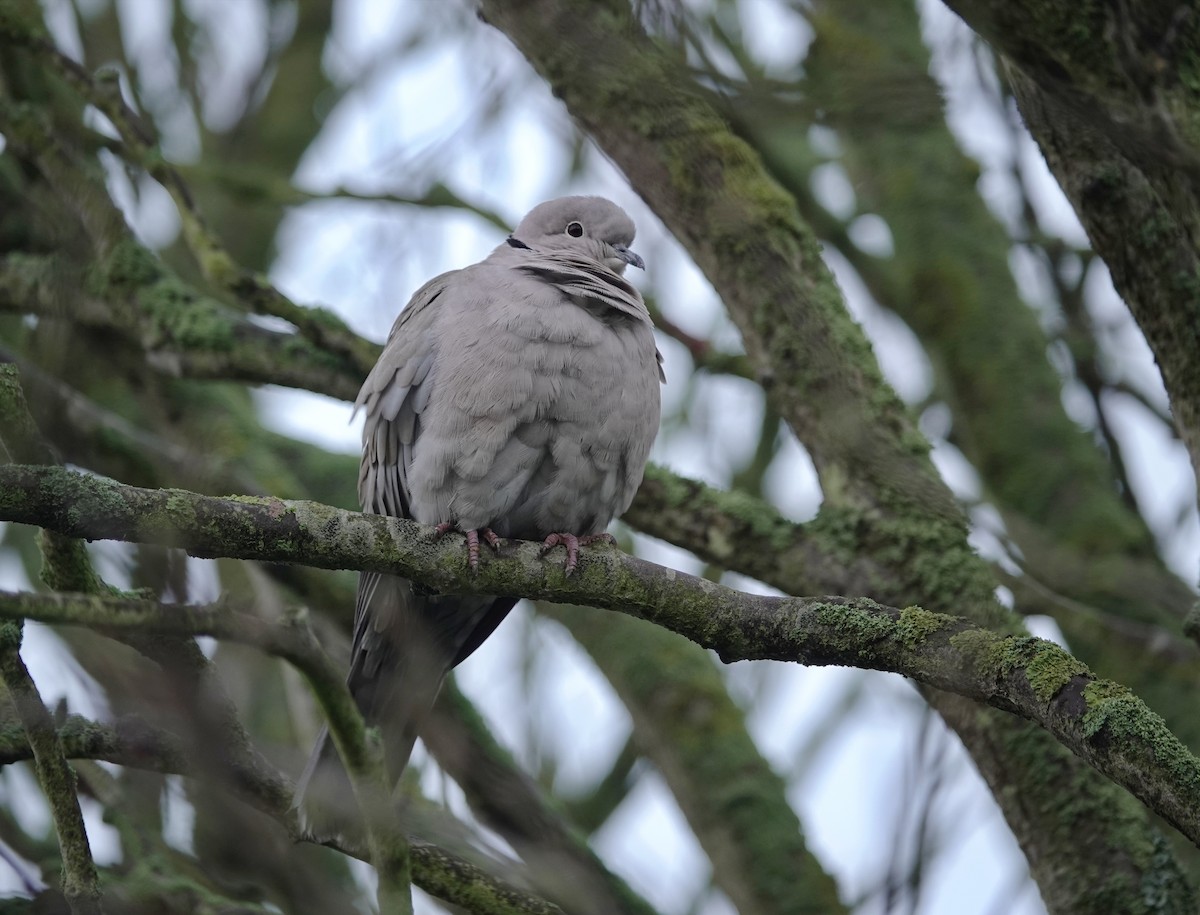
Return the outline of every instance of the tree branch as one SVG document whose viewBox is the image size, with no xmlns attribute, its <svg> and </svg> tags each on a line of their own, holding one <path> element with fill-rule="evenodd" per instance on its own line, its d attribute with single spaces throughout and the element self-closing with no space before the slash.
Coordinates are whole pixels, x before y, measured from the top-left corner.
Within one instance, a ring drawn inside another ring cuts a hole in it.
<svg viewBox="0 0 1200 915">
<path fill-rule="evenodd" d="M 449 209 L 469 213 L 504 233 L 508 233 L 512 228 L 505 217 L 480 203 L 465 198 L 444 184 L 436 183 L 428 187 L 424 194 L 411 196 L 391 193 L 357 191 L 344 185 L 322 192 L 308 191 L 298 187 L 274 170 L 257 169 L 240 161 L 234 165 L 225 163 L 176 166 L 177 171 L 197 184 L 207 183 L 219 188 L 243 205 L 270 203 L 276 206 L 297 206 L 305 203 L 328 201 L 346 201 L 389 204 L 402 207 L 416 207 L 422 209 Z"/>
<path fill-rule="evenodd" d="M 833 878 L 809 850 L 801 820 L 787 802 L 787 784 L 769 765 L 749 734 L 744 713 L 728 692 L 721 673 L 706 652 L 664 630 L 625 617 L 612 618 L 578 607 L 539 605 L 539 610 L 564 625 L 612 685 L 633 718 L 634 737 L 661 774 L 712 865 L 712 882 L 727 895 L 739 913 L 817 913 L 836 915 L 847 912 Z"/>
<path fill-rule="evenodd" d="M 150 367 L 169 376 L 242 381 L 255 384 L 278 384 L 322 393 L 345 400 L 353 399 L 363 378 L 339 358 L 316 347 L 298 335 L 264 328 L 186 284 L 132 237 L 126 237 L 89 268 L 88 293 L 75 292 L 81 299 L 64 308 L 56 283 L 62 268 L 53 255 L 10 254 L 0 259 L 0 311 L 33 314 L 52 319 L 68 318 L 87 327 L 114 330 L 146 353 Z M 0 127 L 4 126 L 4 114 L 0 103 Z"/>
<path fill-rule="evenodd" d="M 532 779 L 515 765 L 508 753 L 499 745 L 473 707 L 451 680 L 442 688 L 433 713 L 420 736 L 443 770 L 462 788 L 476 817 L 510 843 L 529 868 L 533 885 L 546 897 L 557 900 L 574 915 L 655 915 L 655 910 L 608 870 L 583 837 L 546 800 Z"/>
<path fill-rule="evenodd" d="M 78 801 L 75 776 L 67 761 L 52 720 L 19 653 L 22 637 L 22 620 L 20 616 L 11 616 L 0 627 L 0 675 L 16 709 L 34 758 L 38 781 L 49 804 L 62 855 L 63 871 L 62 890 L 74 915 L 89 915 L 102 912 L 100 885 Z"/>
<path fill-rule="evenodd" d="M 558 564 L 540 559 L 537 543 L 509 543 L 500 558 L 485 557 L 475 575 L 469 572 L 461 540 L 435 537 L 433 530 L 406 520 L 354 513 L 314 503 L 252 498 L 210 498 L 179 490 L 145 490 L 57 468 L 0 466 L 0 520 L 38 524 L 71 536 L 169 544 L 200 556 L 219 556 L 393 573 L 445 592 L 521 596 L 621 610 L 662 626 L 716 651 L 723 660 L 774 659 L 813 665 L 845 665 L 896 672 L 922 683 L 1026 717 L 1143 801 L 1200 846 L 1200 763 L 1138 698 L 1119 684 L 1095 678 L 1085 665 L 1054 644 L 1026 636 L 994 632 L 960 618 L 913 608 L 898 610 L 864 599 L 775 597 L 746 594 L 611 550 L 588 550 L 574 576 L 567 578 Z M 117 629 L 212 635 L 257 645 L 301 665 L 335 715 L 351 719 L 352 700 L 308 633 L 293 620 L 273 624 L 220 605 L 163 608 L 154 603 L 90 596 L 5 594 L 0 601 L 2 615 Z"/>
<path fill-rule="evenodd" d="M 23 20 L 14 17 L 0 22 L 0 39 L 34 51 L 90 104 L 105 114 L 121 136 L 126 156 L 142 167 L 169 192 L 178 209 L 186 242 L 206 278 L 255 313 L 273 315 L 289 321 L 316 346 L 342 357 L 365 377 L 376 357 L 371 344 L 352 332 L 337 315 L 326 309 L 299 306 L 274 287 L 266 277 L 241 267 L 209 229 L 192 194 L 176 169 L 164 158 L 144 121 L 124 101 L 117 71 L 106 70 L 96 79 L 81 65 L 57 49 L 50 38 L 37 29 L 23 27 Z"/>
<path fill-rule="evenodd" d="M 1172 413 L 1196 471 L 1200 473 L 1200 366 L 1195 359 L 1195 327 L 1200 318 L 1200 295 L 1193 280 L 1200 266 L 1194 242 L 1200 223 L 1196 215 L 1200 192 L 1200 149 L 1195 130 L 1196 91 L 1180 74 L 1194 68 L 1200 20 L 1192 6 L 1167 3 L 1126 3 L 1099 5 L 1085 17 L 1078 16 L 1078 7 L 1064 0 L 1033 3 L 1028 0 L 948 0 L 947 4 L 1009 60 L 1011 85 L 1023 118 L 1085 228 L 1091 242 L 1111 270 L 1113 282 L 1133 314 L 1155 356 L 1171 401 Z"/>
<path fill-rule="evenodd" d="M 67 758 L 105 761 L 127 767 L 203 779 L 213 778 L 176 735 L 155 727 L 134 716 L 126 716 L 106 724 L 71 715 L 58 728 L 57 737 Z M 506 884 L 448 850 L 414 839 L 411 844 L 415 885 L 444 901 L 466 907 L 481 915 L 563 915 L 558 908 Z M 295 841 L 309 841 L 299 830 L 292 801 L 292 785 L 288 779 L 268 765 L 241 767 L 234 763 L 238 797 L 282 825 Z M 0 722 L 0 766 L 32 759 L 34 754 L 21 728 Z M 324 845 L 371 864 L 370 851 L 347 840 L 332 840 Z M 228 787 L 227 780 L 216 778 L 221 787 Z"/>
<path fill-rule="evenodd" d="M 901 591 L 903 599 L 998 626 L 1016 625 L 994 598 L 995 578 L 967 544 L 963 515 L 928 459 L 926 445 L 905 409 L 884 382 L 861 330 L 847 314 L 810 229 L 798 218 L 794 201 L 767 175 L 756 152 L 734 136 L 674 50 L 648 35 L 629 4 L 614 0 L 479 0 L 485 19 L 505 32 L 691 255 L 729 309 L 770 401 L 805 445 L 819 473 L 827 505 L 848 516 L 840 531 L 851 544 L 868 544 L 884 571 L 878 590 Z M 1175 859 L 1153 851 L 1159 840 L 1147 819 L 1124 807 L 1125 794 L 1087 772 L 1044 735 L 943 694 L 926 693 L 970 751 L 1031 862 L 1057 861 L 1039 873 L 1044 894 L 1064 911 L 1095 911 L 1100 880 L 1118 882 L 1130 909 L 1141 904 L 1143 880 L 1162 881 L 1190 895 Z M 1066 795 L 1079 800 L 1068 811 L 1055 808 Z"/>
</svg>

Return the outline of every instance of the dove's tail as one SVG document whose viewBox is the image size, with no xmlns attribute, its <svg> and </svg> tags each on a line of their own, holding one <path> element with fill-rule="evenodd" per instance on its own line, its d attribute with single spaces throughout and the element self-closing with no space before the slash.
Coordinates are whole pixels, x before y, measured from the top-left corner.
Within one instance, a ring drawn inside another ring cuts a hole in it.
<svg viewBox="0 0 1200 915">
<path fill-rule="evenodd" d="M 414 594 L 410 582 L 391 576 L 366 573 L 361 578 L 348 685 L 368 724 L 381 727 L 386 768 L 392 781 L 398 780 L 410 758 L 419 731 L 429 715 L 446 674 L 480 645 L 516 603 L 513 598 Z M 348 775 L 324 727 L 300 780 L 293 806 L 300 811 L 303 828 L 318 839 L 349 833 L 358 821 L 358 809 Z"/>
<path fill-rule="evenodd" d="M 300 816 L 302 830 L 319 840 L 353 834 L 358 828 L 359 816 L 357 803 L 349 777 L 327 728 L 322 726 L 309 759 L 298 781 L 293 803 Z M 406 744 L 405 762 L 415 743 L 416 733 L 409 728 L 401 728 L 402 733 L 388 742 L 393 760 L 402 752 L 399 748 L 400 743 Z"/>
<path fill-rule="evenodd" d="M 304 817 L 314 796 L 331 797 L 343 793 L 348 803 L 353 804 L 353 795 L 349 780 L 331 739 L 326 726 L 322 726 L 309 759 L 298 781 L 293 800 L 293 807 Z M 309 830 L 309 824 L 305 821 L 304 827 Z M 343 784 L 338 787 L 339 779 Z"/>
<path fill-rule="evenodd" d="M 307 764 L 298 782 L 292 806 L 299 813 L 302 830 L 319 840 L 345 834 L 352 828 L 357 818 L 357 807 L 349 777 L 342 763 L 327 729 L 323 725 Z"/>
</svg>

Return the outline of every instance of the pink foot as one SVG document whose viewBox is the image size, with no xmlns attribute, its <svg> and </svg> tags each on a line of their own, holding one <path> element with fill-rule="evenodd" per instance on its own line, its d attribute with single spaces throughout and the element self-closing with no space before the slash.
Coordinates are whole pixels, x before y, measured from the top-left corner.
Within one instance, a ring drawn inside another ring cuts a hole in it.
<svg viewBox="0 0 1200 915">
<path fill-rule="evenodd" d="M 551 534 L 544 540 L 539 554 L 544 557 L 554 547 L 561 545 L 565 547 L 567 552 L 567 557 L 564 569 L 565 575 L 570 576 L 577 567 L 580 547 L 590 545 L 599 542 L 616 545 L 616 539 L 608 532 L 577 537 L 573 534 L 565 532 L 557 532 Z"/>
<path fill-rule="evenodd" d="M 435 540 L 439 540 L 446 534 L 453 531 L 461 532 L 466 539 L 469 568 L 473 571 L 477 570 L 479 563 L 481 538 L 495 552 L 499 551 L 501 541 L 500 537 L 489 528 L 484 528 L 479 530 L 473 529 L 462 531 L 455 522 L 443 522 L 435 526 Z"/>
</svg>

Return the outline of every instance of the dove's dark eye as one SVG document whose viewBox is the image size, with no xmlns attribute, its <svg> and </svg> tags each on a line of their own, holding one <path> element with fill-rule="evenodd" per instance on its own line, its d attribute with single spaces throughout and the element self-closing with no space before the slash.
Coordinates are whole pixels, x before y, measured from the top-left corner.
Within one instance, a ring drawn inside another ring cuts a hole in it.
<svg viewBox="0 0 1200 915">
<path fill-rule="evenodd" d="M 571 236 L 576 238 L 581 237 L 584 233 L 584 229 L 581 223 L 577 221 L 575 221 L 568 224 L 565 231 Z"/>
</svg>

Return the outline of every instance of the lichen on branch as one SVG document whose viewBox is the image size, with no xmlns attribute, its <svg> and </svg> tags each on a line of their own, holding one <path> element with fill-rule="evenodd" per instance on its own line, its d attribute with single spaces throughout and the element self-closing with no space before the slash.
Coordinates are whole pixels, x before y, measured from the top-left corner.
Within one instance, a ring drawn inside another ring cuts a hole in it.
<svg viewBox="0 0 1200 915">
<path fill-rule="evenodd" d="M 768 659 L 815 665 L 845 665 L 900 673 L 918 682 L 1029 718 L 1200 844 L 1200 764 L 1158 717 L 1124 686 L 1094 677 L 1084 664 L 1050 641 L 986 629 L 967 619 L 917 608 L 895 609 L 866 599 L 778 597 L 744 593 L 608 549 L 588 550 L 575 575 L 567 578 L 560 565 L 541 557 L 539 544 L 510 541 L 498 557 L 487 556 L 472 573 L 458 538 L 437 539 L 433 529 L 410 521 L 346 511 L 317 503 L 245 497 L 212 498 L 181 490 L 146 490 L 59 468 L 13 465 L 0 467 L 0 520 L 37 524 L 70 536 L 170 544 L 193 554 L 396 573 L 441 591 L 519 596 L 589 605 L 626 612 L 662 626 L 716 651 L 723 660 Z M 222 606 L 165 608 L 155 603 L 89 596 L 6 594 L 0 597 L 0 614 L 59 623 L 241 638 L 285 656 L 298 637 L 294 619 L 273 624 Z"/>
</svg>

